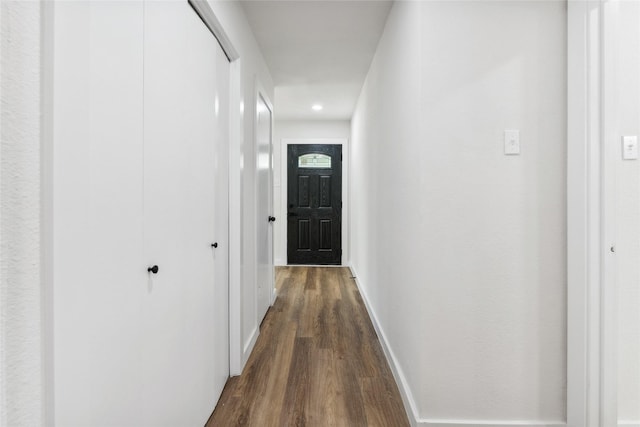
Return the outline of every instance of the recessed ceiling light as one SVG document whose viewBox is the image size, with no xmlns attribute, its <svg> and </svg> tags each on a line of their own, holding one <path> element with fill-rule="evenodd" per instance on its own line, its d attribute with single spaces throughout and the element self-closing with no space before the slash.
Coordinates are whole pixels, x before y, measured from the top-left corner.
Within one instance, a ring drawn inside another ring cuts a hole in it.
<svg viewBox="0 0 640 427">
<path fill-rule="evenodd" d="M 313 110 L 316 111 L 321 111 L 323 108 L 324 107 L 320 104 L 314 104 L 312 107 Z"/>
</svg>

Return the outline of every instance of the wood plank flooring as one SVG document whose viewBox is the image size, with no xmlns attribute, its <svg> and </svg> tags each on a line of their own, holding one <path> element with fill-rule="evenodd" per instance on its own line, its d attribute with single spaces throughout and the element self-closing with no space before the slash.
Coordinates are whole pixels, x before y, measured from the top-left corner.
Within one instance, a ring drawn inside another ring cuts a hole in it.
<svg viewBox="0 0 640 427">
<path fill-rule="evenodd" d="M 206 426 L 381 426 L 388 427 L 409 425 L 400 395 L 367 312 L 349 269 L 329 267 L 280 267 L 276 274 L 278 297 L 262 323 L 260 336 L 241 376 L 230 378 L 216 407 Z"/>
</svg>

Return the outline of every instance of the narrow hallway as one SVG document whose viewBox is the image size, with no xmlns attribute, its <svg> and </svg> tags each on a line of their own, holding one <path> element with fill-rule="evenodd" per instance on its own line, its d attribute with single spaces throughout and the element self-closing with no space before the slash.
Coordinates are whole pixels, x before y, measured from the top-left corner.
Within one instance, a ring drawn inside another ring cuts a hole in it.
<svg viewBox="0 0 640 427">
<path fill-rule="evenodd" d="M 283 267 L 277 269 L 278 298 L 262 323 L 260 336 L 241 376 L 229 379 L 207 426 L 289 426 L 409 426 L 399 392 L 365 307 L 348 268 L 310 267 Z"/>
</svg>

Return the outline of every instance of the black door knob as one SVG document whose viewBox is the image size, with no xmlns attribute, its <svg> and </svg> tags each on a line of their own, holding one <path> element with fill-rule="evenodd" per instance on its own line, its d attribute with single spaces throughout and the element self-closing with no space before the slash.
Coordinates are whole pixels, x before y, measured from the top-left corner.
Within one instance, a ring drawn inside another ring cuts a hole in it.
<svg viewBox="0 0 640 427">
<path fill-rule="evenodd" d="M 153 274 L 157 274 L 159 270 L 159 267 L 156 265 L 153 266 L 148 268 L 147 271 L 153 273 Z"/>
<path fill-rule="evenodd" d="M 215 243 L 211 244 L 211 247 L 216 248 L 218 247 L 218 243 L 217 242 L 213 242 Z"/>
<path fill-rule="evenodd" d="M 268 219 L 269 222 L 273 222 L 277 219 L 275 217 L 271 216 L 269 216 Z"/>
</svg>

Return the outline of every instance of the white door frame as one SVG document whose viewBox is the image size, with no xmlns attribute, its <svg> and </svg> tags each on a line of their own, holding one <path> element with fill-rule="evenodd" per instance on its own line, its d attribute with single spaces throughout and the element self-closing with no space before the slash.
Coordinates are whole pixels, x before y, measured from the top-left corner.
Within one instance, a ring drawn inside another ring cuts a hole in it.
<svg viewBox="0 0 640 427">
<path fill-rule="evenodd" d="M 567 173 L 567 270 L 568 274 L 567 339 L 567 425 L 573 427 L 617 426 L 615 319 L 615 307 L 616 299 L 614 258 L 611 249 L 615 242 L 612 213 L 613 205 L 613 164 L 611 136 L 615 129 L 615 65 L 614 56 L 616 41 L 614 29 L 617 18 L 617 0 L 568 0 L 568 70 L 568 111 L 567 122 L 568 136 Z"/>
<path fill-rule="evenodd" d="M 288 189 L 288 145 L 318 144 L 321 145 L 341 145 L 343 158 L 342 165 L 342 202 L 341 243 L 342 249 L 341 266 L 346 266 L 350 265 L 349 258 L 349 170 L 349 152 L 348 138 L 281 138 L 280 181 L 280 193 L 281 191 L 280 215 L 283 219 L 279 228 L 279 232 L 276 238 L 280 239 L 284 253 L 283 265 L 287 265 L 288 236 L 287 233 L 287 215 L 288 209 L 287 205 Z"/>
</svg>

